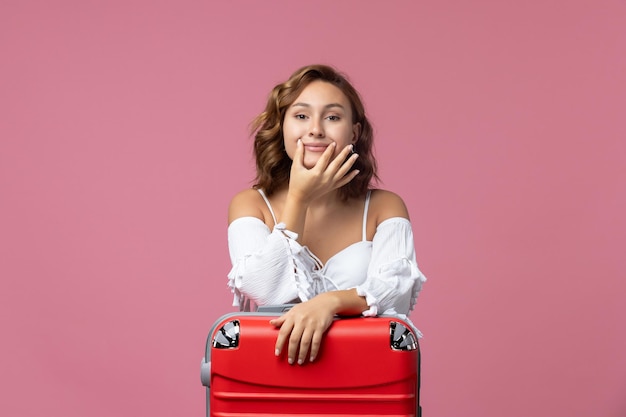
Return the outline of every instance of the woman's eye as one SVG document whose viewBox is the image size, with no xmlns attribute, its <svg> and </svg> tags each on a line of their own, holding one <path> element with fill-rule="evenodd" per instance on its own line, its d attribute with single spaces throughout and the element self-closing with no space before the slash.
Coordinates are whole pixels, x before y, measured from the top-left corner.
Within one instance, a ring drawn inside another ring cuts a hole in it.
<svg viewBox="0 0 626 417">
<path fill-rule="evenodd" d="M 332 121 L 339 121 L 340 119 L 340 117 L 335 115 L 330 115 L 332 116 L 328 116 L 328 119 Z"/>
<path fill-rule="evenodd" d="M 295 117 L 297 119 L 303 120 L 306 119 L 306 116 L 302 114 L 296 114 Z"/>
</svg>

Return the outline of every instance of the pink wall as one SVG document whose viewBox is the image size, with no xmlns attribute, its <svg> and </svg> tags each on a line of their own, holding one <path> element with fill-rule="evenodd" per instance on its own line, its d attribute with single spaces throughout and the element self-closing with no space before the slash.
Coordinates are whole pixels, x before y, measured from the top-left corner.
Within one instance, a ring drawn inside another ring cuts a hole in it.
<svg viewBox="0 0 626 417">
<path fill-rule="evenodd" d="M 383 185 L 405 196 L 412 215 L 420 264 L 429 279 L 413 317 L 424 332 L 423 403 L 426 415 L 439 417 L 626 416 L 625 292 L 626 202 L 626 4 L 622 1 L 438 1 L 434 2 L 290 1 L 5 1 L 0 4 L 0 254 L 2 341 L 0 359 L 0 416 L 202 416 L 205 395 L 199 381 L 199 364 L 208 327 L 217 316 L 231 309 L 227 286 L 226 207 L 233 193 L 247 186 L 253 174 L 246 125 L 261 108 L 270 88 L 304 63 L 331 63 L 348 73 L 363 94 L 376 130 Z"/>
</svg>

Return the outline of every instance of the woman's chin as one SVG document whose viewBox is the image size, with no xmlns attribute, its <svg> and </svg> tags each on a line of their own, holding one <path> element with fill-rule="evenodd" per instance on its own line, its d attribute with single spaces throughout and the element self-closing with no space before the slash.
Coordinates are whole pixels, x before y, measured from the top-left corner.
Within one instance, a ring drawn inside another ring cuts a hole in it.
<svg viewBox="0 0 626 417">
<path fill-rule="evenodd" d="M 303 164 L 305 168 L 310 169 L 314 167 L 319 159 L 319 157 L 315 157 L 313 158 L 309 157 L 305 157 L 303 161 Z"/>
</svg>

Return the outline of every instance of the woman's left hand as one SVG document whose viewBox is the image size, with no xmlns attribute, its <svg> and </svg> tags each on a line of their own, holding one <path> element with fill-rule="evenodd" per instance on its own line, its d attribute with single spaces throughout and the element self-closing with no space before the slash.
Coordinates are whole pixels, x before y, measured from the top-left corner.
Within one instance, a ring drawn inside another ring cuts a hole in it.
<svg viewBox="0 0 626 417">
<path fill-rule="evenodd" d="M 301 365 L 306 361 L 308 355 L 310 361 L 314 361 L 319 351 L 323 336 L 332 323 L 335 315 L 331 297 L 327 297 L 328 294 L 320 294 L 312 299 L 294 306 L 287 312 L 278 318 L 271 320 L 270 324 L 280 328 L 275 349 L 276 356 L 280 356 L 286 342 L 288 342 L 288 361 L 291 365 L 296 362 Z"/>
</svg>

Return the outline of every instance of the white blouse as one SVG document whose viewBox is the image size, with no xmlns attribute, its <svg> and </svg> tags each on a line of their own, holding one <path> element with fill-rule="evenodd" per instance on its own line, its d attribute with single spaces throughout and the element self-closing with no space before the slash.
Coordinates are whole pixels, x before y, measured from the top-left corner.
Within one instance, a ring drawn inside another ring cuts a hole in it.
<svg viewBox="0 0 626 417">
<path fill-rule="evenodd" d="M 334 290 L 343 290 L 355 288 L 359 295 L 365 297 L 369 308 L 363 315 L 392 314 L 406 316 L 413 309 L 418 294 L 427 278 L 419 270 L 416 260 L 411 225 L 407 219 L 399 217 L 389 218 L 379 224 L 372 241 L 366 241 L 365 228 L 369 198 L 368 194 L 364 214 L 363 239 L 345 248 L 333 256 L 324 264 L 306 247 L 297 242 L 297 234 L 285 229 L 285 225 L 279 222 L 271 231 L 264 222 L 254 217 L 244 217 L 234 220 L 228 228 L 228 239 L 232 268 L 228 276 L 228 283 L 234 295 L 234 305 L 244 309 L 247 302 L 251 301 L 258 305 L 273 305 L 308 300 L 323 292 Z M 275 216 L 267 199 L 267 205 Z"/>
</svg>

